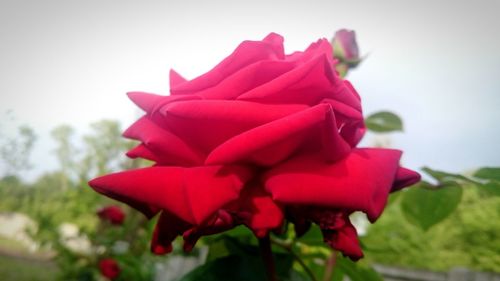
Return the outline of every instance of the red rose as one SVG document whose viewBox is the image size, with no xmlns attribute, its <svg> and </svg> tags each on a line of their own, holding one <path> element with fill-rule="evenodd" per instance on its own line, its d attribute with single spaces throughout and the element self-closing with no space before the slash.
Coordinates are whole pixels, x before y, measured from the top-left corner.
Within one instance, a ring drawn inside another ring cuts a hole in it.
<svg viewBox="0 0 500 281">
<path fill-rule="evenodd" d="M 106 258 L 99 261 L 99 268 L 102 275 L 112 280 L 119 276 L 121 270 L 118 264 L 114 259 L 110 258 Z"/>
<path fill-rule="evenodd" d="M 122 209 L 118 206 L 111 205 L 113 206 L 108 206 L 101 209 L 97 212 L 98 215 L 102 220 L 107 221 L 115 225 L 122 225 L 125 218 L 125 214 Z"/>
<path fill-rule="evenodd" d="M 207 73 L 188 81 L 172 70 L 170 80 L 170 96 L 133 92 L 128 96 L 147 113 L 125 132 L 123 136 L 141 141 L 137 147 L 128 152 L 128 157 L 139 157 L 155 161 L 155 166 L 111 174 L 93 180 L 89 183 L 96 191 L 126 203 L 139 210 L 149 217 L 161 212 L 151 245 L 153 252 L 161 254 L 172 251 L 171 243 L 179 234 L 184 237 L 186 250 L 191 249 L 200 236 L 224 231 L 240 224 L 246 225 L 259 237 L 265 236 L 271 230 L 280 228 L 285 216 L 305 231 L 311 222 L 319 224 L 329 245 L 354 259 L 362 257 L 355 231 L 347 216 L 357 210 L 365 212 L 373 222 L 379 217 L 386 203 L 389 192 L 418 181 L 420 175 L 399 166 L 400 151 L 385 149 L 365 149 L 355 148 L 365 131 L 359 96 L 349 82 L 340 78 L 336 72 L 330 44 L 324 38 L 312 44 L 304 51 L 285 55 L 282 36 L 272 33 L 261 41 L 245 41 L 229 56 Z"/>
</svg>

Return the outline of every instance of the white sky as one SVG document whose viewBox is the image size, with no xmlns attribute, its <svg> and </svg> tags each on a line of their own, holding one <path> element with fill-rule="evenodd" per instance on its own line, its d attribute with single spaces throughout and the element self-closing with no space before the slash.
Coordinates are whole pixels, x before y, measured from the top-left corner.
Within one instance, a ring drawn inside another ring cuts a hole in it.
<svg viewBox="0 0 500 281">
<path fill-rule="evenodd" d="M 405 122 L 406 132 L 391 135 L 392 146 L 405 150 L 404 163 L 412 169 L 427 165 L 434 168 L 457 172 L 488 165 L 500 166 L 500 132 L 497 125 L 500 120 L 500 0 L 456 1 L 410 1 L 402 0 L 352 1 L 199 1 L 53 0 L 44 1 L 0 0 L 0 117 L 6 110 L 13 110 L 17 124 L 29 123 L 37 131 L 39 138 L 32 158 L 35 168 L 27 175 L 32 178 L 44 171 L 56 169 L 57 164 L 50 151 L 54 148 L 48 133 L 54 127 L 64 123 L 75 127 L 81 134 L 90 123 L 105 118 L 119 119 L 125 128 L 137 117 L 138 111 L 125 95 L 126 91 L 139 90 L 168 94 L 168 72 L 171 67 L 190 79 L 210 69 L 245 39 L 260 39 L 271 31 L 283 34 L 287 51 L 301 50 L 320 37 L 330 38 L 337 29 L 345 27 L 356 30 L 361 52 L 370 56 L 349 77 L 362 96 L 365 114 L 385 109 L 397 112 Z M 4 127 L 8 120 L 0 120 Z"/>
</svg>

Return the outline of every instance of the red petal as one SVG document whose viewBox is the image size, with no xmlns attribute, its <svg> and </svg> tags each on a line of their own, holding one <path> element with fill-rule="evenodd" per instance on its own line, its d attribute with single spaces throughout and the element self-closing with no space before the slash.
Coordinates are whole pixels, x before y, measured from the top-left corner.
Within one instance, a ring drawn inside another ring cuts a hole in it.
<svg viewBox="0 0 500 281">
<path fill-rule="evenodd" d="M 240 95 L 252 89 L 268 82 L 291 70 L 295 65 L 295 63 L 283 61 L 274 61 L 267 60 L 263 61 L 259 61 L 241 69 L 223 80 L 217 85 L 195 93 L 206 99 L 221 99 L 232 100 L 236 98 Z"/>
<path fill-rule="evenodd" d="M 387 196 L 396 178 L 401 151 L 386 149 L 354 149 L 347 157 L 337 162 L 328 164 L 315 156 L 310 155 L 294 158 L 269 171 L 264 178 L 266 188 L 272 195 L 274 200 L 288 204 L 300 204 L 321 206 L 335 209 L 358 210 L 365 212 L 370 220 L 374 221 L 380 216 L 387 201 Z"/>
<path fill-rule="evenodd" d="M 172 68 L 169 73 L 170 88 L 172 88 L 186 82 L 187 80 L 174 70 Z"/>
<path fill-rule="evenodd" d="M 212 223 L 205 225 L 194 227 L 188 230 L 183 234 L 184 242 L 184 251 L 189 252 L 191 251 L 200 237 L 220 233 L 229 230 L 233 228 L 237 225 L 233 220 L 230 214 L 223 210 L 219 210 L 216 217 Z"/>
<path fill-rule="evenodd" d="M 151 116 L 153 116 L 156 109 L 160 107 L 176 101 L 188 100 L 197 99 L 201 99 L 196 95 L 170 96 L 163 96 L 155 94 L 142 92 L 130 92 L 126 95 L 138 106 L 146 112 Z"/>
<path fill-rule="evenodd" d="M 205 167 L 184 168 L 178 167 L 153 167 L 133 170 L 111 174 L 93 180 L 88 183 L 98 192 L 131 205 L 145 204 L 168 210 L 173 214 L 190 223 L 196 225 L 200 224 L 225 204 L 237 198 L 241 189 L 250 176 L 250 171 L 246 168 L 238 166 L 209 166 Z"/>
<path fill-rule="evenodd" d="M 308 61 L 320 55 L 325 55 L 332 66 L 332 70 L 334 65 L 333 52 L 330 42 L 325 39 L 319 39 L 319 40 L 309 45 L 305 51 L 298 51 L 286 56 L 286 61 L 293 61 L 303 63 Z"/>
<path fill-rule="evenodd" d="M 151 251 L 157 255 L 161 255 L 169 253 L 172 251 L 172 243 L 176 237 L 180 235 L 190 227 L 190 225 L 177 217 L 166 211 L 163 211 L 160 216 L 154 230 L 153 235 L 151 242 Z"/>
<path fill-rule="evenodd" d="M 125 137 L 141 141 L 161 164 L 190 165 L 196 165 L 202 163 L 205 157 L 202 153 L 196 150 L 182 139 L 169 131 L 159 126 L 151 120 L 148 116 L 144 116 L 136 122 L 123 133 Z M 145 157 L 143 158 L 150 159 L 151 157 Z"/>
<path fill-rule="evenodd" d="M 242 162 L 268 166 L 274 165 L 290 156 L 300 150 L 321 150 L 326 159 L 332 161 L 342 158 L 349 152 L 350 148 L 348 144 L 341 138 L 336 127 L 334 116 L 330 105 L 326 104 L 321 104 L 255 128 L 236 136 L 222 144 L 211 152 L 207 158 L 206 163 L 211 164 L 234 163 Z"/>
<path fill-rule="evenodd" d="M 137 158 L 141 158 L 149 160 L 155 162 L 160 162 L 161 164 L 161 159 L 156 156 L 158 155 L 156 155 L 143 144 L 140 144 L 135 147 L 127 152 L 126 155 L 131 158 L 133 159 Z"/>
<path fill-rule="evenodd" d="M 340 134 L 345 141 L 349 143 L 351 147 L 355 147 L 359 142 L 363 136 L 366 130 L 363 117 L 362 112 L 355 108 L 351 106 L 337 100 L 331 99 L 324 99 L 321 103 L 327 103 L 331 105 L 336 118 L 337 123 L 337 127 L 340 128 Z"/>
<path fill-rule="evenodd" d="M 268 103 L 300 103 L 312 105 L 316 104 L 321 100 L 327 97 L 337 83 L 341 83 L 332 68 L 327 55 L 323 54 L 318 56 L 269 82 L 253 89 L 238 97 L 239 100 L 244 100 Z"/>
<path fill-rule="evenodd" d="M 155 94 L 142 92 L 128 92 L 127 94 L 128 96 L 135 104 L 146 112 L 152 112 L 156 105 L 168 97 Z"/>
<path fill-rule="evenodd" d="M 346 256 L 350 258 L 355 262 L 363 257 L 363 253 L 361 248 L 359 242 L 356 230 L 350 222 L 348 218 L 346 218 L 345 224 L 340 228 L 336 230 L 322 230 L 325 242 L 335 249 L 341 252 Z"/>
<path fill-rule="evenodd" d="M 204 89 L 215 86 L 227 77 L 239 70 L 255 62 L 263 60 L 278 60 L 284 58 L 283 47 L 283 38 L 277 34 L 271 33 L 261 41 L 245 41 L 240 44 L 233 53 L 208 72 L 194 79 L 181 84 L 175 87 L 171 88 L 171 93 L 175 95 L 180 94 L 191 94 Z"/>
<path fill-rule="evenodd" d="M 397 172 L 396 177 L 396 178 L 393 184 L 393 186 L 391 192 L 393 192 L 401 189 L 405 187 L 410 186 L 420 181 L 421 177 L 417 172 L 401 167 L 400 166 Z"/>
<path fill-rule="evenodd" d="M 242 101 L 210 100 L 194 100 L 172 103 L 159 110 L 164 116 L 162 125 L 168 128 L 182 139 L 187 140 L 202 151 L 209 153 L 217 146 L 231 138 L 257 126 L 282 118 L 307 108 L 307 106 L 290 104 L 286 105 L 268 105 L 250 102 Z"/>
<path fill-rule="evenodd" d="M 269 231 L 280 227 L 283 222 L 284 216 L 282 208 L 275 203 L 267 192 L 263 188 L 260 184 L 250 184 L 242 191 L 239 199 L 236 203 L 239 207 L 239 211 L 248 214 L 244 219 L 244 224 L 252 230 L 258 237 L 262 237 L 268 234 Z"/>
</svg>

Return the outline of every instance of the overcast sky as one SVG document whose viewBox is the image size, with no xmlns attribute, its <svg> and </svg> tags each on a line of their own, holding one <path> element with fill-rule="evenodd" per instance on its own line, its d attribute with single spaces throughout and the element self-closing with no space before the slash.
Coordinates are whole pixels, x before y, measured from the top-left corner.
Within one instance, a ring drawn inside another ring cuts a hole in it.
<svg viewBox="0 0 500 281">
<path fill-rule="evenodd" d="M 362 96 L 365 115 L 382 109 L 398 112 L 405 122 L 405 133 L 391 134 L 392 146 L 405 150 L 404 163 L 414 169 L 426 165 L 438 169 L 459 172 L 481 166 L 500 166 L 500 36 L 500 0 L 458 1 L 436 1 L 431 2 L 398 0 L 356 1 L 186 1 L 66 0 L 54 1 L 0 0 L 0 117 L 6 110 L 12 110 L 16 119 L 12 124 L 28 124 L 34 127 L 39 137 L 32 159 L 36 167 L 27 175 L 32 178 L 44 171 L 56 169 L 57 163 L 51 153 L 54 148 L 49 136 L 50 129 L 61 124 L 69 124 L 83 134 L 90 123 L 104 118 L 120 120 L 124 127 L 131 124 L 138 114 L 136 107 L 124 96 L 127 91 L 138 90 L 168 94 L 168 70 L 173 67 L 187 78 L 193 78 L 209 69 L 231 52 L 243 39 L 262 39 L 270 31 L 283 34 L 287 52 L 304 49 L 309 43 L 323 37 L 330 38 L 338 28 L 356 29 L 361 52 L 369 55 L 358 69 L 350 73 L 349 78 Z M 9 130 L 9 121 L 4 119 L 0 121 L 3 130 Z"/>
</svg>

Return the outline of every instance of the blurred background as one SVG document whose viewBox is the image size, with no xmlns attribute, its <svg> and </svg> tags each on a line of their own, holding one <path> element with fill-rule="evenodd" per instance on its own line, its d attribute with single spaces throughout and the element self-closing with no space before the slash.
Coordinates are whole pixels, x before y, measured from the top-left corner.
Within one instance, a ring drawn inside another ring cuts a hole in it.
<svg viewBox="0 0 500 281">
<path fill-rule="evenodd" d="M 0 193 L 0 280 L 51 280 L 59 273 L 68 271 L 66 277 L 77 274 L 68 269 L 80 260 L 81 254 L 67 253 L 70 241 L 77 241 L 72 252 L 86 251 L 85 243 L 94 243 L 98 233 L 104 231 L 114 238 L 133 231 L 102 229 L 102 223 L 95 214 L 99 208 L 113 203 L 93 193 L 86 185 L 88 179 L 100 174 L 143 165 L 124 158 L 123 154 L 132 144 L 120 137 L 121 132 L 142 113 L 124 95 L 129 91 L 143 91 L 168 95 L 168 73 L 171 67 L 188 79 L 193 78 L 209 70 L 245 39 L 259 40 L 272 31 L 284 35 L 286 51 L 302 50 L 319 38 L 331 39 L 337 29 L 344 28 L 355 30 L 363 62 L 346 76 L 361 94 L 365 115 L 384 110 L 396 113 L 404 122 L 404 131 L 382 134 L 368 133 L 361 145 L 382 145 L 404 150 L 404 165 L 415 170 L 426 166 L 456 174 L 470 174 L 480 167 L 500 166 L 500 131 L 497 126 L 500 116 L 500 37 L 497 30 L 500 25 L 500 0 L 422 2 L 394 0 L 364 1 L 149 1 L 29 1 L 0 0 Z M 375 263 L 445 272 L 457 266 L 479 271 L 500 272 L 500 202 L 498 197 L 469 188 L 463 191 L 460 204 L 452 215 L 435 227 L 424 231 L 405 221 L 399 207 L 391 205 L 378 224 L 365 230 L 365 239 L 377 247 L 367 254 L 367 259 Z M 151 225 L 126 210 L 130 229 L 143 229 L 123 240 L 138 259 L 124 258 L 122 262 L 137 267 L 140 261 L 148 260 L 144 268 L 132 273 L 135 280 L 151 278 L 151 268 L 158 267 L 158 260 L 146 254 Z M 79 280 L 92 280 L 98 269 L 88 269 Z M 117 247 L 113 239 L 98 242 L 107 247 Z M 97 261 L 85 261 L 80 267 L 87 267 Z M 59 253 L 59 261 L 53 262 L 55 253 Z"/>
</svg>

